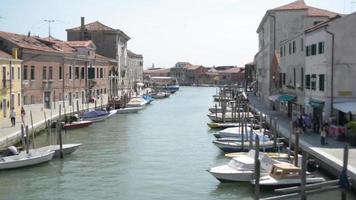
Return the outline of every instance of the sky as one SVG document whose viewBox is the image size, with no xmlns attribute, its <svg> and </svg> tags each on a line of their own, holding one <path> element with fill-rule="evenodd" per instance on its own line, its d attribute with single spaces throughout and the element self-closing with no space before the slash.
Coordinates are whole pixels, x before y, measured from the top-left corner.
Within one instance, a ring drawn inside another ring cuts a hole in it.
<svg viewBox="0 0 356 200">
<path fill-rule="evenodd" d="M 122 30 L 131 38 L 128 43 L 128 48 L 134 52 L 143 55 L 145 68 L 153 66 L 167 68 L 172 66 L 179 61 L 184 61 L 199 65 L 210 66 L 229 65 L 242 66 L 252 61 L 257 50 L 258 44 L 256 30 L 262 18 L 267 10 L 295 1 L 293 0 L 100 0 L 74 0 L 0 0 L 0 31 L 12 32 L 22 34 L 26 34 L 30 31 L 32 35 L 38 35 L 42 37 L 48 37 L 48 24 L 44 20 L 55 20 L 51 25 L 51 35 L 59 39 L 66 40 L 66 29 L 80 26 L 80 16 L 85 17 L 85 23 L 98 21 L 113 28 Z M 340 13 L 349 13 L 356 10 L 356 1 L 350 0 L 304 0 L 308 5 L 325 9 Z"/>
</svg>

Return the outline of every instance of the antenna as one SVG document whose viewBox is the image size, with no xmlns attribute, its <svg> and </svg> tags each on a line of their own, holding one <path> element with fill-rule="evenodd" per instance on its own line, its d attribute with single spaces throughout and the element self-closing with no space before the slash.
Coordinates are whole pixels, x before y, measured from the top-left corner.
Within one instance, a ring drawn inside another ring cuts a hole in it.
<svg viewBox="0 0 356 200">
<path fill-rule="evenodd" d="M 51 23 L 53 23 L 57 21 L 58 20 L 56 20 L 47 19 L 43 21 L 48 23 L 48 37 L 50 41 L 51 38 Z"/>
</svg>

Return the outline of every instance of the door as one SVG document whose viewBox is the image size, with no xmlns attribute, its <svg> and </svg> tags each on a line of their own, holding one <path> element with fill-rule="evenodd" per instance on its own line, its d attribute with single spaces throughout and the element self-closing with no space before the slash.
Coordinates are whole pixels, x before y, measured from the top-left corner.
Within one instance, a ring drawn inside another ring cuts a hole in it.
<svg viewBox="0 0 356 200">
<path fill-rule="evenodd" d="M 50 109 L 51 107 L 51 92 L 44 92 L 44 105 L 46 109 Z"/>
</svg>

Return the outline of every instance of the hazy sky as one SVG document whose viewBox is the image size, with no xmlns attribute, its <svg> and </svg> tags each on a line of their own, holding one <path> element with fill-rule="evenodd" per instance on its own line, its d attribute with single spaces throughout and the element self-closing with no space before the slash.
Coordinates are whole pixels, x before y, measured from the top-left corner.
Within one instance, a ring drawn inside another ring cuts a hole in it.
<svg viewBox="0 0 356 200">
<path fill-rule="evenodd" d="M 256 29 L 266 10 L 289 3 L 295 0 L 99 0 L 15 0 L 0 0 L 0 30 L 10 32 L 25 34 L 29 31 L 33 34 L 43 37 L 48 35 L 48 24 L 43 20 L 48 19 L 57 20 L 52 25 L 52 36 L 66 41 L 66 34 L 65 29 L 80 26 L 80 17 L 84 15 L 86 24 L 97 20 L 111 27 L 120 29 L 131 37 L 127 47 L 136 53 L 143 54 L 145 67 L 151 66 L 153 62 L 156 67 L 171 67 L 178 61 L 188 61 L 194 64 L 201 64 L 206 66 L 221 65 L 235 65 L 242 66 L 252 60 L 257 50 L 257 38 Z M 304 0 L 307 4 L 313 6 L 341 13 L 349 13 L 356 10 L 356 3 L 350 3 L 354 0 Z"/>
</svg>

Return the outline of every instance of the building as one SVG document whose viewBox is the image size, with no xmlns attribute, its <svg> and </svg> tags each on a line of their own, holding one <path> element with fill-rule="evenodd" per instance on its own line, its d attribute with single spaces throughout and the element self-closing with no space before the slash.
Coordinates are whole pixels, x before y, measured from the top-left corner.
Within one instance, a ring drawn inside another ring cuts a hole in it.
<svg viewBox="0 0 356 200">
<path fill-rule="evenodd" d="M 128 73 L 129 80 L 133 80 L 135 84 L 143 81 L 143 56 L 140 54 L 136 54 L 129 50 L 128 51 L 128 63 L 129 75 Z"/>
<path fill-rule="evenodd" d="M 21 108 L 22 104 L 21 89 L 21 64 L 22 60 L 17 59 L 17 49 L 13 49 L 12 55 L 0 50 L 0 63 L 1 69 L 0 74 L 1 82 L 1 86 L 0 101 L 1 99 L 0 108 L 0 126 L 3 128 L 4 124 L 9 125 L 10 123 L 10 112 L 13 107 L 16 113 L 16 116 L 20 116 Z"/>
<path fill-rule="evenodd" d="M 192 64 L 188 62 L 177 62 L 174 67 L 170 68 L 171 75 L 175 77 L 176 77 L 178 82 L 183 85 L 186 84 L 186 78 L 187 70 L 187 66 L 192 66 Z"/>
<path fill-rule="evenodd" d="M 255 91 L 256 87 L 255 89 L 256 83 L 256 71 L 255 64 L 252 62 L 245 65 L 245 79 L 246 83 L 245 84 L 247 90 L 247 88 L 254 89 Z"/>
<path fill-rule="evenodd" d="M 230 68 L 218 72 L 219 76 L 219 84 L 222 85 L 237 85 L 241 87 L 243 87 L 245 83 L 245 70 L 244 68 L 234 67 L 235 68 Z"/>
<path fill-rule="evenodd" d="M 336 13 L 312 7 L 305 4 L 304 0 L 298 0 L 289 4 L 276 8 L 267 11 L 262 20 L 257 30 L 259 42 L 259 49 L 254 59 L 254 63 L 256 64 L 257 86 L 257 93 L 265 103 L 271 103 L 269 97 L 280 92 L 277 79 L 280 70 L 279 59 L 280 53 L 288 53 L 296 48 L 297 44 L 303 44 L 304 40 L 300 37 L 298 41 L 287 43 L 287 47 L 281 50 L 279 47 L 282 42 L 288 39 L 296 37 L 304 31 L 307 28 L 336 16 Z M 300 69 L 304 67 L 302 66 L 297 68 Z"/>
<path fill-rule="evenodd" d="M 42 38 L 17 34 L 14 33 L 0 32 L 0 49 L 8 52 L 14 48 L 19 49 L 19 57 L 23 60 L 22 65 L 22 93 L 24 105 L 33 104 L 43 104 L 45 108 L 50 108 L 55 105 L 54 102 L 61 101 L 66 102 L 70 105 L 76 101 L 79 103 L 84 104 L 101 94 L 106 94 L 108 90 L 108 77 L 109 69 L 117 63 L 110 59 L 95 53 L 96 47 L 92 41 L 73 41 L 67 42 L 52 38 Z"/>
<path fill-rule="evenodd" d="M 143 71 L 144 76 L 144 80 L 148 80 L 152 77 L 166 77 L 170 76 L 170 69 L 168 68 L 150 68 Z"/>
<path fill-rule="evenodd" d="M 110 87 L 111 85 L 110 91 L 112 91 L 111 95 L 115 96 L 119 95 L 119 91 L 126 89 L 131 88 L 135 80 L 129 79 L 128 58 L 127 43 L 130 39 L 130 37 L 120 30 L 109 27 L 97 21 L 87 24 L 86 25 L 84 21 L 84 17 L 81 18 L 81 25 L 78 27 L 66 29 L 67 33 L 67 41 L 84 41 L 89 40 L 93 41 L 96 46 L 96 52 L 101 55 L 116 60 L 117 65 L 114 70 L 110 70 Z"/>
<path fill-rule="evenodd" d="M 356 31 L 354 28 L 356 24 L 356 13 L 342 17 L 338 16 L 315 26 L 305 30 L 305 102 L 306 112 L 318 117 L 323 121 L 328 121 L 330 117 L 334 117 L 339 123 L 343 124 L 346 118 L 350 118 L 355 117 L 356 111 L 356 57 L 356 39 L 355 41 Z"/>
</svg>

